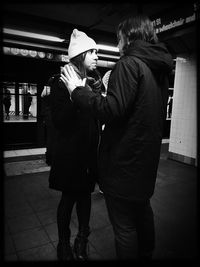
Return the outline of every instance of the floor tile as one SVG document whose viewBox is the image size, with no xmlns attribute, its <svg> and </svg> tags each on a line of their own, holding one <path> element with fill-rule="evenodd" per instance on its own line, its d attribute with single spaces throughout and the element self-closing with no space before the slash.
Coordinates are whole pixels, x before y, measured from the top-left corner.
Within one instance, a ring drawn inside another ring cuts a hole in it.
<svg viewBox="0 0 200 267">
<path fill-rule="evenodd" d="M 92 204 L 91 213 L 91 217 L 90 222 L 91 230 L 97 229 L 110 225 L 110 221 L 109 220 L 105 203 L 104 197 L 100 194 L 99 199 L 93 199 Z"/>
<path fill-rule="evenodd" d="M 111 226 L 108 226 L 106 227 L 92 231 L 89 237 L 89 240 L 94 247 L 95 247 L 98 254 L 105 260 L 112 260 L 116 258 L 115 252 L 114 241 L 114 236 L 113 231 Z"/>
<path fill-rule="evenodd" d="M 19 256 L 22 261 L 56 260 L 56 248 L 58 240 L 56 216 L 57 207 L 60 200 L 61 192 L 55 190 L 49 189 L 48 182 L 49 172 L 39 172 L 13 176 L 5 177 L 4 189 L 5 197 L 4 201 L 5 215 L 5 258 L 9 261 L 15 261 Z M 156 184 L 155 191 L 151 201 L 154 212 L 156 233 L 156 247 L 154 257 L 155 260 L 175 259 L 180 258 L 185 261 L 194 259 L 197 254 L 197 247 L 196 243 L 197 233 L 197 177 L 196 168 L 182 163 L 167 159 L 166 151 L 163 151 L 163 155 L 160 159 Z M 111 260 L 116 258 L 115 251 L 113 230 L 109 221 L 103 195 L 99 193 L 99 189 L 96 185 L 95 191 L 92 195 L 92 204 L 90 225 L 91 227 L 91 233 L 89 236 L 89 253 L 92 261 Z M 71 240 L 72 246 L 77 233 L 78 224 L 75 206 L 71 218 L 71 229 L 72 231 Z M 34 168 L 35 164 L 30 162 L 29 168 Z"/>
<path fill-rule="evenodd" d="M 31 248 L 35 248 L 35 247 L 43 245 L 49 243 L 50 241 L 46 232 L 40 227 L 37 228 L 18 233 L 13 235 L 13 238 L 15 246 L 17 251 L 24 250 Z"/>
<path fill-rule="evenodd" d="M 5 234 L 4 237 L 4 251 L 5 255 L 15 254 L 16 251 L 15 248 L 14 242 L 10 234 Z"/>
<path fill-rule="evenodd" d="M 55 198 L 49 197 L 50 198 L 39 199 L 35 199 L 35 200 L 31 202 L 31 205 L 33 209 L 35 212 L 39 212 L 55 209 L 57 209 L 58 204 L 55 200 Z"/>
<path fill-rule="evenodd" d="M 39 219 L 39 220 L 43 226 L 54 223 L 57 221 L 57 211 L 56 209 L 52 209 L 50 210 L 38 212 L 36 213 Z"/>
<path fill-rule="evenodd" d="M 46 165 L 45 161 L 43 159 L 39 159 L 39 160 L 26 161 L 14 162 L 6 162 L 8 163 L 4 164 L 5 172 L 7 176 L 21 175 L 23 174 L 30 173 L 45 172 L 50 170 L 50 167 Z"/>
<path fill-rule="evenodd" d="M 9 229 L 11 234 L 15 234 L 26 230 L 35 228 L 41 226 L 40 222 L 35 214 L 32 214 L 24 216 L 20 216 L 10 219 L 8 219 L 8 223 Z"/>
<path fill-rule="evenodd" d="M 58 236 L 57 223 L 55 222 L 56 223 L 52 223 L 48 225 L 44 226 L 44 228 L 47 234 L 49 239 L 50 239 L 50 241 L 54 242 L 58 240 Z"/>
<path fill-rule="evenodd" d="M 29 215 L 34 213 L 34 210 L 32 208 L 26 201 L 22 202 L 17 202 L 18 201 L 14 202 L 6 202 L 4 208 L 5 206 L 5 217 L 8 218 L 13 218 L 19 216 L 25 215 Z"/>
<path fill-rule="evenodd" d="M 8 254 L 10 255 L 5 255 L 5 259 L 4 257 L 5 262 L 14 262 L 18 261 L 18 256 L 15 254 Z"/>
<path fill-rule="evenodd" d="M 57 260 L 56 253 L 56 251 L 54 247 L 51 243 L 50 243 L 34 248 L 29 249 L 19 252 L 18 251 L 18 256 L 20 261 L 52 261 Z"/>
<path fill-rule="evenodd" d="M 48 225 L 45 225 L 44 228 L 46 231 L 48 235 L 50 240 L 53 242 L 58 240 L 58 231 L 57 222 L 53 223 L 52 223 Z M 78 230 L 76 226 L 72 220 L 70 223 L 71 237 L 72 237 L 76 235 Z"/>
</svg>

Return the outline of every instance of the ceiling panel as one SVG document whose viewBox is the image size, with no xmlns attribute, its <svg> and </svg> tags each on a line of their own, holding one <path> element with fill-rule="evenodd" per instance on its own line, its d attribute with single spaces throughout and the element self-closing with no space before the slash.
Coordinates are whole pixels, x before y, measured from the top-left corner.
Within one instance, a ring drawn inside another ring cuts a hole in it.
<svg viewBox="0 0 200 267">
<path fill-rule="evenodd" d="M 147 4 L 143 4 L 142 6 L 137 3 L 124 3 L 120 4 L 110 3 L 101 3 L 67 4 L 35 4 L 18 3 L 16 4 L 4 4 L 4 18 L 5 24 L 10 18 L 9 13 L 13 14 L 21 16 L 26 15 L 26 16 L 30 15 L 31 17 L 36 19 L 41 18 L 59 22 L 72 24 L 77 26 L 86 27 L 90 30 L 97 30 L 109 32 L 114 34 L 117 25 L 125 16 L 130 15 L 136 15 L 140 11 L 144 10 L 147 14 L 151 15 L 156 13 L 165 8 L 165 5 L 155 4 L 151 5 Z M 45 30 L 45 25 L 41 25 Z"/>
<path fill-rule="evenodd" d="M 77 28 L 85 32 L 99 43 L 116 44 L 116 28 L 118 24 L 125 16 L 138 14 L 140 12 L 147 14 L 150 18 L 154 19 L 161 16 L 166 17 L 174 10 L 180 10 L 180 6 L 176 1 L 164 2 L 148 2 L 144 3 L 136 1 L 138 2 L 111 3 L 101 3 L 103 2 L 95 3 L 54 3 L 47 4 L 45 3 L 40 4 L 38 3 L 20 3 L 4 4 L 2 16 L 3 26 L 31 32 L 36 32 L 51 35 L 65 39 L 68 43 L 73 28 Z M 185 46 L 189 47 L 191 43 L 188 36 L 176 40 L 175 37 L 171 38 L 168 33 L 168 37 L 164 40 L 170 39 L 169 43 L 171 47 L 174 46 L 174 51 L 178 51 L 179 46 L 182 51 Z M 173 38 L 175 39 L 174 44 L 173 43 Z"/>
</svg>

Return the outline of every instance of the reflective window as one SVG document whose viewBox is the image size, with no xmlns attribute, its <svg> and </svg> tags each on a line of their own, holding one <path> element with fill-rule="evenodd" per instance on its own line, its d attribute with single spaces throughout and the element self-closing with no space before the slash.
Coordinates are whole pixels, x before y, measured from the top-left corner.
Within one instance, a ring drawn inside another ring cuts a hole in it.
<svg viewBox="0 0 200 267">
<path fill-rule="evenodd" d="M 36 122 L 37 120 L 37 84 L 27 83 L 26 83 L 4 82 L 3 85 L 3 102 L 4 122 Z"/>
</svg>

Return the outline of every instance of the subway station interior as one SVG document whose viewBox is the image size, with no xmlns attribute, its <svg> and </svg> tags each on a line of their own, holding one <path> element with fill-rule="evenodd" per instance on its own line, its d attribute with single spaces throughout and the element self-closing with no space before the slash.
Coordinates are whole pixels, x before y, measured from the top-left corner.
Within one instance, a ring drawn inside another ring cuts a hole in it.
<svg viewBox="0 0 200 267">
<path fill-rule="evenodd" d="M 114 67 L 120 56 L 117 46 L 116 27 L 121 20 L 128 15 L 146 14 L 153 21 L 159 40 L 165 43 L 173 58 L 174 67 L 171 73 L 168 94 L 168 103 L 155 191 L 151 201 L 155 216 L 156 238 L 156 248 L 153 260 L 170 261 L 196 261 L 198 257 L 198 207 L 197 203 L 198 131 L 197 117 L 198 109 L 198 95 L 197 88 L 199 73 L 199 66 L 197 50 L 198 45 L 199 5 L 198 1 L 188 1 L 182 4 L 178 2 L 132 2 L 121 3 L 107 2 L 91 3 L 66 3 L 45 3 L 5 2 L 2 6 L 2 56 L 1 121 L 3 136 L 2 148 L 3 190 L 4 222 L 3 257 L 6 262 L 21 261 L 56 261 L 56 248 L 58 241 L 56 222 L 56 209 L 61 193 L 48 188 L 48 178 L 50 167 L 46 161 L 46 152 L 48 144 L 48 131 L 45 121 L 44 107 L 42 92 L 50 89 L 48 82 L 52 75 L 60 72 L 60 67 L 69 62 L 67 49 L 72 31 L 76 29 L 85 32 L 95 40 L 98 46 L 98 70 L 102 76 Z M 104 197 L 97 184 L 92 195 L 91 232 L 89 239 L 89 259 L 97 261 L 116 259 L 113 233 L 106 209 Z M 73 243 L 77 229 L 76 215 L 73 210 L 71 226 Z M 8 89 L 10 93 L 11 104 L 7 114 L 3 101 Z"/>
</svg>

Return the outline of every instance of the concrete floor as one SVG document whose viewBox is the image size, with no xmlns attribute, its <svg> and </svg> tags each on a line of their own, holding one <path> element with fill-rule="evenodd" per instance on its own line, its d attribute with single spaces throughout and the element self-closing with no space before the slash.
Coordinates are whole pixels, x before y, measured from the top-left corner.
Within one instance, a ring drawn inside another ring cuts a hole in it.
<svg viewBox="0 0 200 267">
<path fill-rule="evenodd" d="M 19 158 L 15 157 L 14 160 L 5 160 L 4 167 L 5 172 L 4 189 L 4 255 L 5 261 L 56 261 L 56 247 L 58 240 L 56 220 L 56 210 L 60 197 L 60 192 L 55 191 L 48 188 L 48 181 L 49 167 L 47 166 L 43 157 L 32 159 Z M 190 263 L 196 260 L 197 255 L 197 171 L 195 167 L 174 161 L 168 159 L 166 150 L 162 150 L 158 171 L 156 186 L 154 195 L 151 201 L 155 216 L 156 238 L 156 247 L 154 257 L 154 261 L 159 260 L 163 261 L 170 260 L 174 261 L 179 260 Z M 115 260 L 114 235 L 107 214 L 104 197 L 99 191 L 97 185 L 95 191 L 92 196 L 92 208 L 90 225 L 92 231 L 89 237 L 89 254 L 90 260 L 100 261 L 103 260 Z M 75 210 L 73 210 L 71 225 L 72 238 L 71 239 L 72 244 L 77 232 L 77 221 Z M 135 242 L 135 249 L 134 254 L 137 250 L 137 242 Z"/>
</svg>

